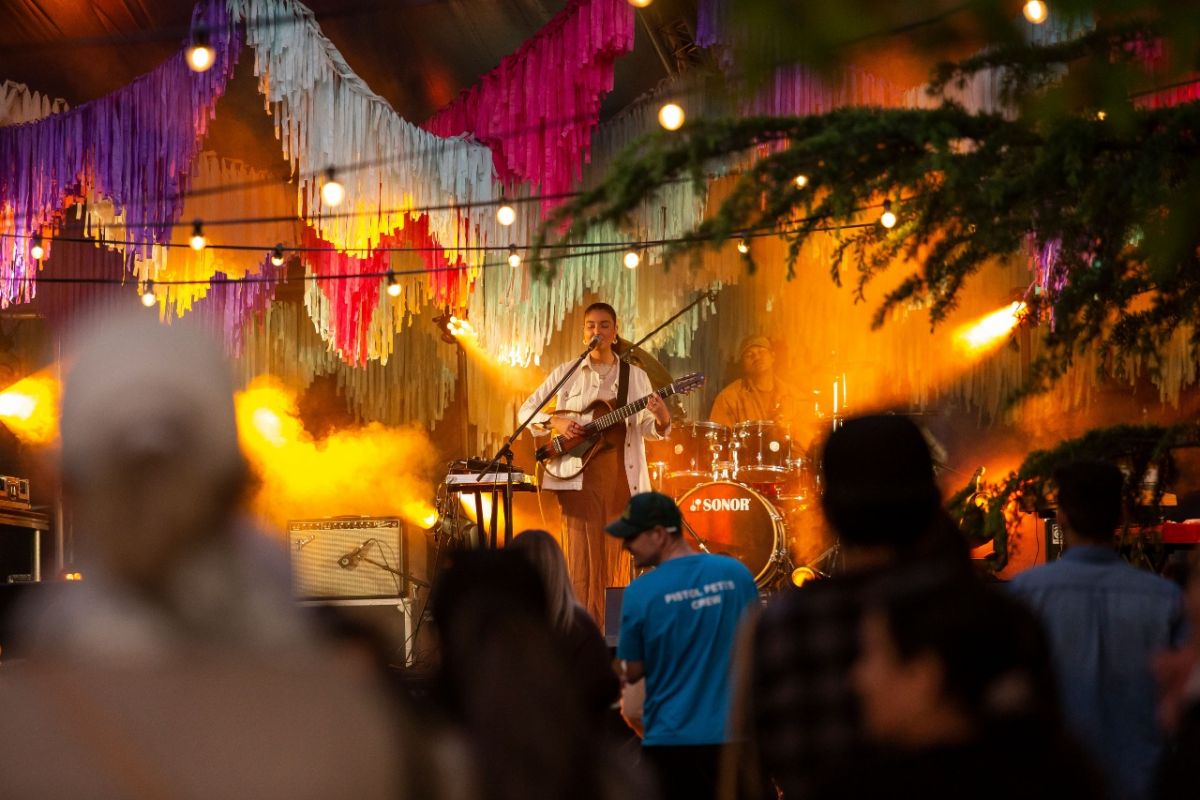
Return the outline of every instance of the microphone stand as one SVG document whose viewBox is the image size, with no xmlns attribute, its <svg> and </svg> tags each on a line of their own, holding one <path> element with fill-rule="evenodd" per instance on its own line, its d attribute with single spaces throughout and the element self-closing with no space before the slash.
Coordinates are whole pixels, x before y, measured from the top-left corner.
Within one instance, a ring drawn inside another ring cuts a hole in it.
<svg viewBox="0 0 1200 800">
<path fill-rule="evenodd" d="M 513 456 L 511 445 L 528 426 L 580 367 L 584 361 L 600 342 L 600 338 L 596 335 L 570 368 L 551 390 L 549 390 L 538 406 L 518 426 L 506 440 L 491 460 L 476 477 L 476 481 L 482 481 L 486 475 L 494 469 L 502 458 L 506 461 L 507 468 L 504 495 L 505 517 L 505 532 L 504 541 L 506 546 L 512 537 L 512 468 Z M 497 542 L 496 496 L 497 492 L 493 487 L 490 545 L 494 548 Z"/>
<path fill-rule="evenodd" d="M 432 588 L 430 584 L 409 574 L 386 565 L 368 557 L 363 556 L 359 559 L 364 561 L 378 568 L 404 579 L 408 582 L 422 587 L 427 589 Z"/>
</svg>

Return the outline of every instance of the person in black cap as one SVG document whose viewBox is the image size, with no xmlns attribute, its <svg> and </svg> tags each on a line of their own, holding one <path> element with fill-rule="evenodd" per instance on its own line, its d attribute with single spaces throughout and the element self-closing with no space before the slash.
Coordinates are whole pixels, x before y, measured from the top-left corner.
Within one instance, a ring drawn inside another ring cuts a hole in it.
<svg viewBox="0 0 1200 800">
<path fill-rule="evenodd" d="M 725 742 L 730 703 L 729 672 L 737 626 L 747 608 L 758 598 L 753 576 L 741 562 L 729 557 L 697 552 L 682 535 L 683 520 L 672 498 L 652 491 L 633 496 L 621 517 L 605 528 L 632 556 L 637 568 L 654 568 L 631 583 L 623 596 L 618 654 L 627 684 L 645 680 L 643 756 L 658 774 L 663 797 L 694 800 L 715 797 L 720 749 Z"/>
<path fill-rule="evenodd" d="M 966 544 L 942 509 L 930 449 L 919 428 L 905 416 L 877 415 L 849 419 L 828 437 L 822 453 L 822 511 L 838 538 L 841 550 L 842 574 L 781 592 L 754 623 L 743 658 L 747 683 L 739 687 L 738 710 L 731 733 L 745 739 L 746 754 L 737 759 L 740 786 L 747 796 L 775 796 L 772 782 L 789 798 L 812 796 L 813 787 L 854 764 L 863 743 L 863 728 L 858 705 L 848 678 L 859 651 L 859 630 L 864 602 L 883 582 L 907 578 L 907 567 L 936 574 L 921 579 L 971 580 Z"/>
</svg>

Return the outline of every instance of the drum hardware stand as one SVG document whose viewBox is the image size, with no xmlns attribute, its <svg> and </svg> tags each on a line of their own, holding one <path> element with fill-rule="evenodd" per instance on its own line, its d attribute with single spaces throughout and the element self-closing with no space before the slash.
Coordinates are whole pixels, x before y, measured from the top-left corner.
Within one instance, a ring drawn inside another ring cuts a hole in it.
<svg viewBox="0 0 1200 800">
<path fill-rule="evenodd" d="M 600 342 L 599 336 L 593 338 L 571 367 L 551 390 L 549 390 L 541 402 L 504 442 L 488 464 L 481 470 L 476 479 L 481 482 L 488 473 L 495 469 L 502 457 L 507 464 L 506 479 L 503 493 L 505 516 L 505 525 L 504 544 L 508 544 L 512 537 L 512 497 L 513 493 L 512 474 L 513 455 L 511 446 L 520 435 L 581 366 L 583 362 Z M 497 544 L 497 499 L 498 490 L 493 489 L 492 494 L 490 546 L 494 548 Z M 477 494 L 477 504 L 481 503 Z"/>
<path fill-rule="evenodd" d="M 711 553 L 705 541 L 686 520 L 681 518 L 681 522 L 683 526 L 696 542 L 700 550 L 705 553 Z"/>
</svg>

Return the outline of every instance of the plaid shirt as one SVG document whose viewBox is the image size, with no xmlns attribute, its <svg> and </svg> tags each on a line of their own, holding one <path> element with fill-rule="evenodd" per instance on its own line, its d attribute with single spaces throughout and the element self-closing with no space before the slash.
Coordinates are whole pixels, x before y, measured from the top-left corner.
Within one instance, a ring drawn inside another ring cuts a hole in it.
<svg viewBox="0 0 1200 800">
<path fill-rule="evenodd" d="M 861 716 L 849 676 L 859 651 L 859 626 L 865 593 L 878 577 L 872 573 L 837 577 L 780 593 L 765 609 L 753 635 L 749 709 L 751 732 L 760 761 L 760 775 L 773 779 L 788 799 L 807 797 L 821 776 L 837 770 L 857 753 L 862 743 Z"/>
</svg>

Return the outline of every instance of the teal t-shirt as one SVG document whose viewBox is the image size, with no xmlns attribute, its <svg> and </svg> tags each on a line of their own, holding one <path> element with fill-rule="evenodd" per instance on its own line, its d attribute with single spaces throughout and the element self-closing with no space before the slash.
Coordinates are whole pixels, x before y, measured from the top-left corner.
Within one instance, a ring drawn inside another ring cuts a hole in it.
<svg viewBox="0 0 1200 800">
<path fill-rule="evenodd" d="M 752 574 L 741 562 L 727 556 L 697 554 L 668 560 L 630 584 L 623 595 L 618 658 L 644 663 L 646 687 L 643 715 L 644 745 L 701 745 L 725 743 L 730 704 L 730 667 L 737 626 L 745 610 L 759 597 Z"/>
</svg>

